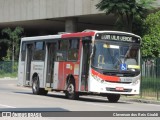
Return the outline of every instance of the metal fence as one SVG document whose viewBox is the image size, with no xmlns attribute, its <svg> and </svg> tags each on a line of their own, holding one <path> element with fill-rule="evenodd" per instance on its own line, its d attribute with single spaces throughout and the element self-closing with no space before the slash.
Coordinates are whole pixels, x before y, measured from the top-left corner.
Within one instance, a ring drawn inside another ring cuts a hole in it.
<svg viewBox="0 0 160 120">
<path fill-rule="evenodd" d="M 18 63 L 16 60 L 15 62 L 9 61 L 0 61 L 0 74 L 9 73 L 17 72 L 18 70 Z"/>
<path fill-rule="evenodd" d="M 160 58 L 156 58 L 158 59 L 150 60 L 143 60 L 142 65 L 142 70 L 141 68 L 142 72 L 141 72 L 142 74 L 141 89 L 141 97 L 150 99 L 154 99 L 159 100 L 160 98 Z"/>
</svg>

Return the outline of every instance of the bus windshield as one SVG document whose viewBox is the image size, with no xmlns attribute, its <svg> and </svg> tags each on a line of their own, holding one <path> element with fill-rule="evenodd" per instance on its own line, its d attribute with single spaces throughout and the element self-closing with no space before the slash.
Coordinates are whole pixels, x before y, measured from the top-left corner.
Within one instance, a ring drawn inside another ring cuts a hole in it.
<svg viewBox="0 0 160 120">
<path fill-rule="evenodd" d="M 125 44 L 121 43 L 119 44 L 111 43 L 104 41 L 96 41 L 94 47 L 92 58 L 92 66 L 99 69 L 110 70 L 122 70 L 120 66 L 123 64 L 127 65 L 125 70 L 130 70 L 130 68 L 135 69 L 133 70 L 139 69 L 139 46 L 138 46 L 134 44 Z"/>
</svg>

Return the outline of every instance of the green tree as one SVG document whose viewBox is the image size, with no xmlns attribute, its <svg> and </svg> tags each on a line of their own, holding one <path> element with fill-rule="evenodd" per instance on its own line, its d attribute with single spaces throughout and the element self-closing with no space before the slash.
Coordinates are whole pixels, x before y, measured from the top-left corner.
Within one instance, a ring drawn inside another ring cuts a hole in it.
<svg viewBox="0 0 160 120">
<path fill-rule="evenodd" d="M 146 13 L 148 13 L 148 9 L 149 10 L 155 7 L 154 5 L 156 4 L 152 4 L 157 0 L 102 0 L 95 6 L 101 11 L 105 11 L 106 14 L 113 14 L 117 16 L 117 18 L 116 25 L 120 26 L 122 30 L 122 28 L 124 25 L 127 30 L 128 31 L 132 32 L 132 26 L 134 22 L 134 19 L 138 18 L 140 19 L 145 17 Z"/>
<path fill-rule="evenodd" d="M 16 27 L 13 31 L 11 28 L 6 28 L 2 30 L 2 35 L 6 36 L 4 37 L 6 38 L 0 41 L 2 41 L 8 44 L 7 56 L 4 58 L 7 60 L 12 60 L 12 61 L 14 65 L 14 60 L 18 60 L 19 48 L 20 38 L 24 30 L 22 30 L 24 29 L 20 27 Z"/>
<path fill-rule="evenodd" d="M 145 31 L 146 29 L 145 34 L 142 38 L 142 53 L 143 57 L 148 57 L 152 58 L 156 57 L 160 57 L 160 21 L 159 23 L 160 19 L 160 11 L 157 11 L 159 12 L 149 14 L 145 20 L 144 21 Z"/>
</svg>

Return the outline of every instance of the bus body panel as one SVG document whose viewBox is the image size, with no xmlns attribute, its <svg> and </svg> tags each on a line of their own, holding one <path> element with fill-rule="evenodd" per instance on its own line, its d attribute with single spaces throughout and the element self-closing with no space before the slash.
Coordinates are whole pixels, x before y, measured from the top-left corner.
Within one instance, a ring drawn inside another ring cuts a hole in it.
<svg viewBox="0 0 160 120">
<path fill-rule="evenodd" d="M 16 83 L 20 86 L 24 86 L 25 84 L 25 79 L 24 81 L 25 75 L 24 76 L 25 70 L 25 63 L 26 62 L 22 61 L 20 63 L 19 61 L 18 72 L 18 83 Z"/>
<path fill-rule="evenodd" d="M 79 84 L 78 82 L 79 80 L 78 81 L 79 75 L 79 63 L 77 62 L 64 62 L 63 70 L 64 72 L 63 71 L 64 75 L 63 80 L 64 78 L 64 80 L 62 84 L 60 85 L 62 85 L 62 89 L 64 90 L 66 86 L 66 81 L 69 76 L 73 76 L 74 79 L 76 83 L 76 91 L 78 91 L 79 87 L 78 88 Z"/>
<path fill-rule="evenodd" d="M 70 75 L 73 76 L 74 80 L 75 78 L 76 84 L 76 89 L 78 92 L 79 86 L 78 88 L 79 84 L 78 83 L 79 79 L 78 81 L 79 75 L 79 63 L 77 62 L 55 62 L 54 65 L 55 66 L 54 69 L 54 78 L 53 89 L 61 90 L 65 90 L 66 86 L 67 79 Z"/>
<path fill-rule="evenodd" d="M 95 34 L 95 32 L 91 31 L 93 32 L 85 32 L 71 33 L 64 34 L 63 33 L 62 38 L 66 38 L 79 37 L 90 36 L 94 36 Z"/>
<path fill-rule="evenodd" d="M 54 75 L 53 80 L 54 80 L 53 85 L 53 89 L 58 89 L 59 78 L 59 74 L 62 74 L 60 73 L 59 72 L 59 62 L 54 62 L 54 71 L 53 75 L 54 73 L 53 77 Z"/>
<path fill-rule="evenodd" d="M 32 44 L 37 41 L 46 41 L 50 40 L 50 41 L 52 40 L 61 38 L 61 35 L 48 35 L 44 36 L 40 36 L 30 37 L 25 37 L 21 39 L 21 44 L 20 51 L 19 60 L 18 75 L 18 83 L 16 84 L 25 86 L 26 84 L 26 71 L 27 64 L 26 62 L 28 54 L 27 53 L 27 49 L 25 53 L 26 55 L 25 61 L 21 61 L 22 52 L 21 54 L 22 48 L 22 43 L 31 44 Z M 30 80 L 28 81 L 29 83 L 27 83 L 27 85 L 29 84 L 29 86 L 32 86 L 32 82 L 33 78 L 32 80 L 33 75 L 37 72 L 39 73 L 38 76 L 40 80 L 40 87 L 46 88 L 45 87 L 46 79 L 45 75 L 46 77 L 46 72 L 45 74 L 46 69 L 45 64 L 46 66 L 46 62 L 39 63 L 39 60 L 37 64 L 35 61 L 32 61 L 32 65 L 30 70 L 32 71 L 32 73 L 30 72 Z M 42 70 L 33 70 L 33 63 L 38 65 L 43 66 Z M 45 59 L 47 56 L 46 54 Z"/>
<path fill-rule="evenodd" d="M 138 76 L 132 77 L 128 78 L 130 77 L 119 77 L 119 79 L 130 79 L 135 82 L 130 83 L 126 83 L 114 82 L 112 81 L 113 79 L 111 81 L 113 82 L 106 81 L 98 76 L 93 74 L 92 69 L 90 69 L 89 82 L 89 90 L 87 91 L 91 92 L 104 93 L 119 94 L 130 95 L 135 95 L 140 93 L 140 73 Z M 112 78 L 112 76 L 108 76 L 106 77 Z"/>
<path fill-rule="evenodd" d="M 101 82 L 100 80 L 96 78 L 91 75 L 90 76 L 89 82 L 90 80 L 89 92 L 102 93 L 118 94 L 131 95 L 135 95 L 140 93 L 140 88 L 139 90 L 140 84 L 140 75 L 133 78 L 133 79 L 137 79 L 136 84 L 131 84 L 133 83 L 129 84 L 118 83 L 104 82 L 106 81 Z"/>
<path fill-rule="evenodd" d="M 36 74 L 38 75 L 38 78 L 40 83 L 40 87 L 43 88 L 44 88 L 45 84 L 44 86 L 44 78 L 45 80 L 44 76 L 43 72 L 44 74 L 44 67 L 45 69 L 44 65 L 44 61 L 32 61 L 31 64 L 31 74 L 30 79 L 31 83 L 30 81 L 30 87 L 32 85 L 33 75 Z"/>
<path fill-rule="evenodd" d="M 64 74 L 64 64 L 66 63 L 62 62 L 59 62 L 59 66 L 57 67 L 59 67 L 58 72 L 58 90 L 63 90 L 64 83 L 65 79 Z"/>
</svg>

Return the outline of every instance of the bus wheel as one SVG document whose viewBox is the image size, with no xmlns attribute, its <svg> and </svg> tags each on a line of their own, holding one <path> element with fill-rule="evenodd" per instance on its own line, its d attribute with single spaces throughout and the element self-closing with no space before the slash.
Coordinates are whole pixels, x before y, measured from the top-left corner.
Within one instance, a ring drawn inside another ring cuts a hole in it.
<svg viewBox="0 0 160 120">
<path fill-rule="evenodd" d="M 32 90 L 33 94 L 38 95 L 45 95 L 49 92 L 44 89 L 45 88 L 40 88 L 39 81 L 38 77 L 37 76 L 33 78 L 32 86 Z"/>
<path fill-rule="evenodd" d="M 42 95 L 47 95 L 48 93 L 48 91 L 43 88 L 40 88 L 42 92 Z"/>
<path fill-rule="evenodd" d="M 75 84 L 71 82 L 70 82 L 67 87 L 66 92 L 67 93 L 65 93 L 67 98 L 72 99 L 78 99 L 79 98 L 79 94 L 76 92 L 75 91 Z"/>
<path fill-rule="evenodd" d="M 38 95 L 40 90 L 39 86 L 39 82 L 38 77 L 34 77 L 33 79 L 32 86 L 32 90 L 33 94 Z"/>
<path fill-rule="evenodd" d="M 118 101 L 120 98 L 120 94 L 108 94 L 107 97 L 109 101 L 110 102 L 114 103 L 118 102 Z"/>
</svg>

